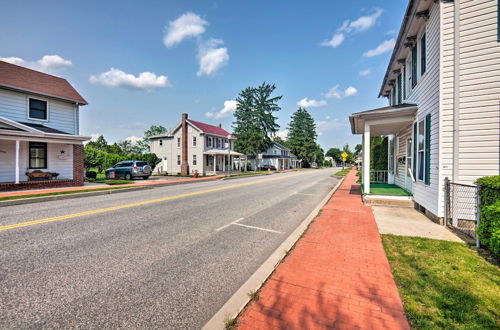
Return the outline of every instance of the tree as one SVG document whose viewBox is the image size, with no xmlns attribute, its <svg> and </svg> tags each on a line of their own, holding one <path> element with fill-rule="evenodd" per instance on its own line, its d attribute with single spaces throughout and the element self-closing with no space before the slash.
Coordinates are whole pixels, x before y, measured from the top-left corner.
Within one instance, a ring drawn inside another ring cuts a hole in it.
<svg viewBox="0 0 500 330">
<path fill-rule="evenodd" d="M 356 158 L 361 152 L 362 150 L 362 144 L 357 144 L 355 147 L 355 152 L 354 154 Z"/>
<path fill-rule="evenodd" d="M 234 113 L 235 120 L 233 123 L 234 133 L 237 137 L 235 144 L 235 150 L 244 154 L 248 157 L 249 153 L 257 158 L 258 154 L 266 150 L 272 144 L 272 138 L 278 130 L 279 126 L 276 122 L 276 117 L 272 114 L 281 108 L 276 104 L 282 96 L 272 97 L 275 86 L 264 83 L 256 88 L 252 87 L 248 87 L 241 91 L 236 99 L 237 103 L 237 107 Z"/>
<path fill-rule="evenodd" d="M 150 138 L 153 136 L 162 134 L 167 132 L 166 128 L 161 125 L 152 125 L 150 128 L 144 131 L 143 138 L 142 140 L 137 142 L 137 145 L 140 150 L 144 152 L 149 152 L 150 148 Z"/>
<path fill-rule="evenodd" d="M 343 153 L 344 151 L 347 155 L 346 160 L 347 163 L 352 163 L 353 159 L 353 154 L 351 150 L 350 149 L 349 144 L 345 144 L 343 148 Z"/>
<path fill-rule="evenodd" d="M 288 128 L 289 130 L 287 142 L 288 149 L 300 159 L 305 161 L 304 165 L 309 166 L 315 159 L 318 149 L 316 142 L 317 133 L 316 132 L 316 126 L 313 118 L 306 109 L 300 107 L 292 116 Z"/>
<path fill-rule="evenodd" d="M 388 170 L 388 141 L 387 137 L 376 136 L 371 138 L 370 145 L 370 168 L 373 170 Z"/>
<path fill-rule="evenodd" d="M 100 135 L 95 141 L 91 141 L 86 144 L 88 146 L 93 148 L 97 150 L 106 151 L 108 146 L 108 144 L 103 135 Z"/>
<path fill-rule="evenodd" d="M 331 148 L 327 151 L 326 156 L 331 157 L 338 163 L 342 162 L 341 161 L 341 158 L 342 150 L 341 150 L 338 148 Z"/>
<path fill-rule="evenodd" d="M 323 166 L 324 164 L 324 152 L 322 148 L 317 144 L 316 147 L 315 156 L 314 154 L 315 160 L 315 161 L 317 164 L 317 166 Z"/>
<path fill-rule="evenodd" d="M 273 141 L 274 142 L 282 145 L 286 147 L 287 141 L 279 136 L 274 136 Z"/>
</svg>

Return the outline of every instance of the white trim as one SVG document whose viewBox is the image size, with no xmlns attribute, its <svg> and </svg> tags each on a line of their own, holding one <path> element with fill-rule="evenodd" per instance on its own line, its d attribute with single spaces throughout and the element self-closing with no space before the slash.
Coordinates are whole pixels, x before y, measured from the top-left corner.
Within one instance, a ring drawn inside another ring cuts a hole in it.
<svg viewBox="0 0 500 330">
<path fill-rule="evenodd" d="M 49 122 L 50 114 L 50 104 L 48 99 L 26 96 L 27 102 L 26 110 L 27 108 L 27 119 L 30 120 L 44 122 Z M 34 118 L 30 117 L 30 104 L 29 104 L 31 99 L 41 101 L 46 102 L 46 119 L 44 119 Z"/>
</svg>

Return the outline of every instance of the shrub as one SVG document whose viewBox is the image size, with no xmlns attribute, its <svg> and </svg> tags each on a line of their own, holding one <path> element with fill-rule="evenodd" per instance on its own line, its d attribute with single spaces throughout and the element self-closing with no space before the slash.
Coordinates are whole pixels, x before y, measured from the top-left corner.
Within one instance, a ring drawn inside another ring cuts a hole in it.
<svg viewBox="0 0 500 330">
<path fill-rule="evenodd" d="M 487 248 L 497 256 L 500 256 L 500 176 L 491 176 L 489 177 L 484 177 L 477 180 L 476 182 L 480 188 L 480 200 L 481 204 L 480 215 L 480 224 L 477 233 L 480 239 L 482 245 L 486 246 Z"/>
<path fill-rule="evenodd" d="M 96 179 L 97 177 L 97 172 L 93 171 L 86 171 L 85 175 L 86 177 L 87 178 L 92 179 Z"/>
</svg>

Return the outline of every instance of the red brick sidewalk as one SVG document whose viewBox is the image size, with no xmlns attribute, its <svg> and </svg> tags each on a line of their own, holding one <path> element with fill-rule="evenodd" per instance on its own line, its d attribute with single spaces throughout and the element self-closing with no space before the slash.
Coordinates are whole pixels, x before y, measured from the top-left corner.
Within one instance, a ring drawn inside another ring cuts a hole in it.
<svg viewBox="0 0 500 330">
<path fill-rule="evenodd" d="M 371 208 L 363 205 L 360 195 L 360 186 L 356 184 L 355 171 L 351 171 L 343 183 L 315 220 L 290 254 L 278 267 L 260 291 L 258 300 L 251 302 L 238 319 L 239 329 L 410 329 L 404 314 L 402 303 L 385 254 Z"/>
</svg>

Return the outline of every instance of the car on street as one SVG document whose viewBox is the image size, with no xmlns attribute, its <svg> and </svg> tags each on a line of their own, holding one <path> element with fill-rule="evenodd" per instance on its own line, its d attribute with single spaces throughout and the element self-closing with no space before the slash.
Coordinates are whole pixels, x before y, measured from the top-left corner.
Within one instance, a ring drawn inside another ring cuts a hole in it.
<svg viewBox="0 0 500 330">
<path fill-rule="evenodd" d="M 135 178 L 141 177 L 147 180 L 152 173 L 152 170 L 148 163 L 144 161 L 130 161 L 121 161 L 111 168 L 107 169 L 105 173 L 107 179 L 122 178 L 126 180 L 131 180 Z"/>
<path fill-rule="evenodd" d="M 260 168 L 261 171 L 270 170 L 274 170 L 272 171 L 276 170 L 276 167 L 274 165 L 262 165 Z"/>
</svg>

